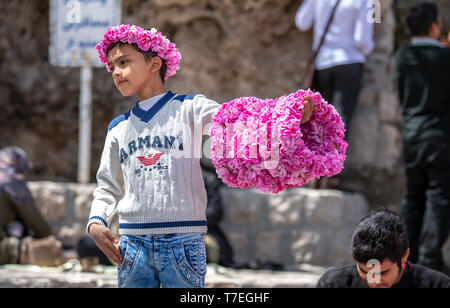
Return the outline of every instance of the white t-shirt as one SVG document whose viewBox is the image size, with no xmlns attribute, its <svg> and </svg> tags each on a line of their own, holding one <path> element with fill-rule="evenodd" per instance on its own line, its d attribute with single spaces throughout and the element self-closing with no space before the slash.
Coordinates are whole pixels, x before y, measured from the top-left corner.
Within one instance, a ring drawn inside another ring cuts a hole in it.
<svg viewBox="0 0 450 308">
<path fill-rule="evenodd" d="M 373 1 L 369 0 L 341 0 L 338 6 L 323 45 L 317 57 L 315 64 L 317 69 L 324 69 L 338 65 L 354 63 L 364 63 L 366 58 L 372 51 L 374 47 L 373 36 L 374 26 L 371 20 L 371 11 L 373 8 Z M 313 50 L 317 49 L 325 29 L 333 8 L 337 0 L 305 0 L 299 8 L 297 12 L 295 22 L 298 29 L 302 31 L 307 31 L 314 25 L 314 37 Z"/>
</svg>

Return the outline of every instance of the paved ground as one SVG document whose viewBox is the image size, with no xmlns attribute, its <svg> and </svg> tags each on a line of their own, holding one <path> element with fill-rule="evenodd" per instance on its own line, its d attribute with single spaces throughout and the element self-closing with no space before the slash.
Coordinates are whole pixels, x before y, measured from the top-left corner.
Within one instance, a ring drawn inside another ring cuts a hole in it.
<svg viewBox="0 0 450 308">
<path fill-rule="evenodd" d="M 0 266 L 0 288 L 15 288 L 19 287 L 28 288 L 33 287 L 56 288 L 84 288 L 88 287 L 105 288 L 117 288 L 117 273 L 115 267 L 103 267 L 99 266 L 95 268 L 96 273 L 82 272 L 80 266 L 76 264 L 58 268 L 42 268 L 35 266 L 11 265 Z M 304 265 L 293 271 L 248 270 L 236 270 L 215 265 L 211 263 L 208 267 L 208 273 L 206 279 L 206 287 L 211 288 L 277 288 L 281 287 L 298 288 L 313 288 L 324 270 L 323 268 Z"/>
</svg>

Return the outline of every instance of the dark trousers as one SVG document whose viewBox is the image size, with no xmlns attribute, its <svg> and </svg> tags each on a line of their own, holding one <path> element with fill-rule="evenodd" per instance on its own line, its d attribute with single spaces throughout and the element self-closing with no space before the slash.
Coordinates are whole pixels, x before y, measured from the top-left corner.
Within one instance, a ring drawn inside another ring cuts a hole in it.
<svg viewBox="0 0 450 308">
<path fill-rule="evenodd" d="M 406 190 L 402 204 L 401 213 L 407 226 L 410 249 L 410 261 L 418 263 L 433 268 L 438 269 L 443 266 L 442 248 L 449 234 L 450 226 L 450 144 L 437 141 L 428 141 L 404 145 L 406 180 Z"/>
<path fill-rule="evenodd" d="M 313 88 L 321 93 L 322 97 L 336 108 L 346 126 L 346 139 L 349 133 L 352 117 L 357 104 L 358 98 L 362 84 L 362 78 L 364 66 L 362 63 L 350 64 L 340 65 L 321 70 L 316 70 L 314 76 Z"/>
</svg>

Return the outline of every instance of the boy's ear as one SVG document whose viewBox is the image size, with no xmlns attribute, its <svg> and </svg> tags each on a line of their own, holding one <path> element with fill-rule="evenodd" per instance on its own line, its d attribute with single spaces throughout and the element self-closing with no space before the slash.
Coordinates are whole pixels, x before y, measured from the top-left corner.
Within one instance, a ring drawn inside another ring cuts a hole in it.
<svg viewBox="0 0 450 308">
<path fill-rule="evenodd" d="M 161 69 L 162 65 L 162 59 L 157 56 L 156 56 L 152 58 L 151 61 L 150 71 L 154 73 L 159 71 Z"/>
</svg>

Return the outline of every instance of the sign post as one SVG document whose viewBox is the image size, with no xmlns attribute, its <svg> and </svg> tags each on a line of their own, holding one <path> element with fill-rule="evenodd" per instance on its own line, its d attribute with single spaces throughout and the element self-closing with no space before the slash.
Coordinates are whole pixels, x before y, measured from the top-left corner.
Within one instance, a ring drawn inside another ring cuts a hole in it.
<svg viewBox="0 0 450 308">
<path fill-rule="evenodd" d="M 49 49 L 50 61 L 53 65 L 65 67 L 81 67 L 80 82 L 79 119 L 79 142 L 77 179 L 79 183 L 88 183 L 90 179 L 90 163 L 92 116 L 92 89 L 93 67 L 105 67 L 97 59 L 96 44 L 102 40 L 104 34 L 109 27 L 120 23 L 122 0 L 50 0 L 50 28 L 51 40 Z"/>
<path fill-rule="evenodd" d="M 92 122 L 92 83 L 93 69 L 87 60 L 81 69 L 80 80 L 80 89 L 79 116 L 79 141 L 78 164 L 78 169 L 77 178 L 79 183 L 88 183 L 89 181 L 91 140 Z"/>
</svg>

